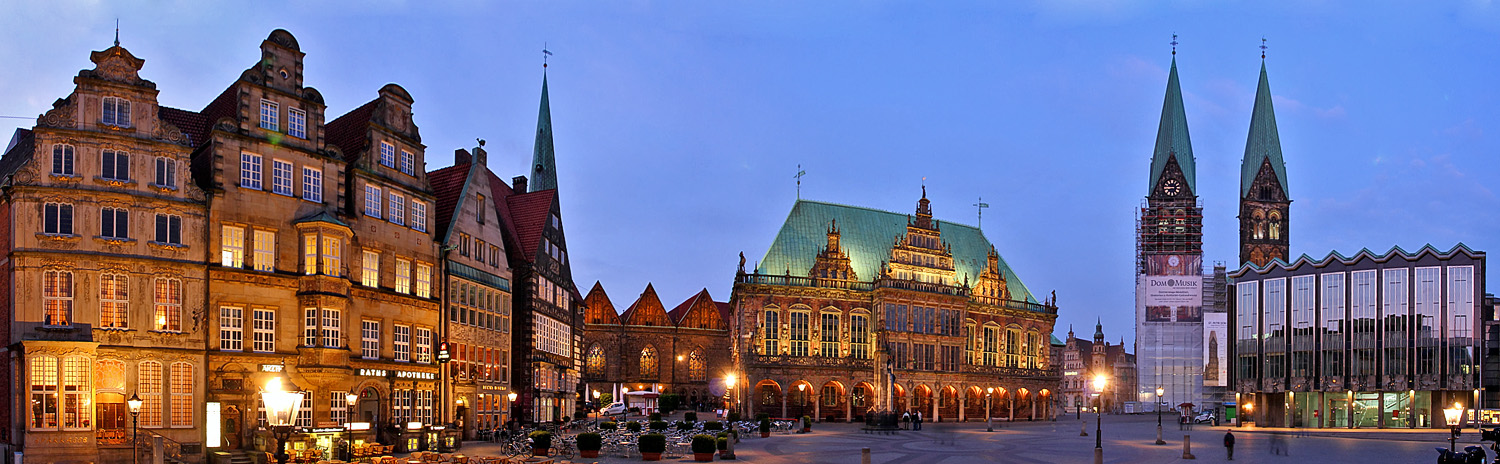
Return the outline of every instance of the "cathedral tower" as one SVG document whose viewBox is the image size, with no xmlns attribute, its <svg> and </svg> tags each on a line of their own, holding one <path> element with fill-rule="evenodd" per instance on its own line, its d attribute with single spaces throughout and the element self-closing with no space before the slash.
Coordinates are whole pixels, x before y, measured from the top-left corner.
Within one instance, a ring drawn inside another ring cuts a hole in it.
<svg viewBox="0 0 1500 464">
<path fill-rule="evenodd" d="M 1239 218 L 1240 226 L 1240 262 L 1263 266 L 1276 259 L 1289 260 L 1289 198 L 1286 174 L 1265 66 L 1263 60 L 1242 166 Z"/>
<path fill-rule="evenodd" d="M 544 75 L 535 143 L 528 191 L 533 192 L 557 188 L 557 182 L 548 90 L 547 79 Z"/>
</svg>

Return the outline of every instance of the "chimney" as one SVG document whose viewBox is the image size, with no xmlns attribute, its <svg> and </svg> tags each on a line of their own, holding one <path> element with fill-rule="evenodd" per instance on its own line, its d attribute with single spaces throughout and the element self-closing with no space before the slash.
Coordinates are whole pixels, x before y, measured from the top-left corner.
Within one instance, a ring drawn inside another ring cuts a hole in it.
<svg viewBox="0 0 1500 464">
<path fill-rule="evenodd" d="M 512 188 L 514 192 L 518 193 L 526 193 L 527 189 L 527 180 L 526 176 L 515 176 L 512 181 Z"/>
<path fill-rule="evenodd" d="M 487 165 L 487 152 L 481 147 L 476 147 L 474 153 L 473 157 L 475 162 L 480 165 Z"/>
<path fill-rule="evenodd" d="M 466 150 L 461 148 L 455 150 L 454 159 L 455 165 L 459 165 L 470 164 L 472 161 L 472 155 Z"/>
</svg>

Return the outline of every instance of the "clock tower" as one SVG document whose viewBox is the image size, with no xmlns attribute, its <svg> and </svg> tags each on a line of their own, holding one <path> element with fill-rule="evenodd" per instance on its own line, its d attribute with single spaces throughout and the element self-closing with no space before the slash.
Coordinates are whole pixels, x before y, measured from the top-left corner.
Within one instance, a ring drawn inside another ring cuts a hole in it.
<svg viewBox="0 0 1500 464">
<path fill-rule="evenodd" d="M 1262 268 L 1274 260 L 1289 261 L 1289 207 L 1291 202 L 1287 187 L 1287 179 L 1264 61 L 1263 61 L 1242 165 L 1239 219 L 1240 225 L 1240 264 L 1250 263 Z"/>
<path fill-rule="evenodd" d="M 1167 92 L 1162 111 L 1151 169 L 1148 195 L 1140 212 L 1139 235 L 1139 269 L 1143 271 L 1147 268 L 1150 255 L 1202 255 L 1202 214 L 1195 185 L 1195 161 L 1191 146 L 1174 58 L 1170 71 Z"/>
</svg>

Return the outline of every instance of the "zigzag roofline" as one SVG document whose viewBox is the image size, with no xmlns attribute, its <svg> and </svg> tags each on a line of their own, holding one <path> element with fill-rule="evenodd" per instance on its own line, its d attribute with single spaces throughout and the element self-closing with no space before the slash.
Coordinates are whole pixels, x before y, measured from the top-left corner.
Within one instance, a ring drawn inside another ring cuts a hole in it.
<svg viewBox="0 0 1500 464">
<path fill-rule="evenodd" d="M 1274 269 L 1294 270 L 1304 265 L 1322 267 L 1335 262 L 1350 265 L 1365 259 L 1377 262 L 1386 262 L 1396 258 L 1415 260 L 1429 254 L 1440 259 L 1447 259 L 1459 254 L 1471 257 L 1482 257 L 1487 255 L 1483 252 L 1475 251 L 1460 241 L 1447 251 L 1440 251 L 1431 244 L 1425 244 L 1415 252 L 1409 252 L 1398 245 L 1394 245 L 1387 252 L 1378 254 L 1365 247 L 1350 256 L 1346 256 L 1334 250 L 1322 259 L 1315 259 L 1306 254 L 1289 263 L 1278 258 L 1274 259 L 1265 266 L 1257 266 L 1252 263 L 1246 263 L 1240 268 L 1228 275 L 1233 279 L 1253 272 L 1262 276 Z"/>
</svg>

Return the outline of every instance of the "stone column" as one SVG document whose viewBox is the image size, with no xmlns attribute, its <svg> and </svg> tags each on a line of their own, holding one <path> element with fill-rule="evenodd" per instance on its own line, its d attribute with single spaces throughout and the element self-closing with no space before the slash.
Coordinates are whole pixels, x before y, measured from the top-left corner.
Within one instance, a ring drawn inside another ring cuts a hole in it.
<svg viewBox="0 0 1500 464">
<path fill-rule="evenodd" d="M 1014 410 L 1015 391 L 1008 391 L 1007 401 L 1008 407 L 1008 417 L 1007 422 L 1014 422 Z"/>
<path fill-rule="evenodd" d="M 822 421 L 821 410 L 821 395 L 812 397 L 814 404 L 815 408 L 814 412 L 813 417 L 816 421 Z"/>
<path fill-rule="evenodd" d="M 966 421 L 966 406 L 967 390 L 966 390 L 957 397 L 959 406 L 957 419 L 960 423 Z"/>
<path fill-rule="evenodd" d="M 844 398 L 845 404 L 846 422 L 852 422 L 852 396 Z"/>
<path fill-rule="evenodd" d="M 1031 416 L 1029 420 L 1035 421 L 1037 412 L 1037 396 L 1034 392 L 1031 396 Z"/>
<path fill-rule="evenodd" d="M 931 422 L 940 422 L 939 409 L 941 398 L 940 390 L 932 392 L 932 407 Z"/>
<path fill-rule="evenodd" d="M 787 416 L 787 410 L 788 394 L 784 392 L 781 396 L 782 404 L 781 416 L 779 417 L 786 418 Z"/>
</svg>

